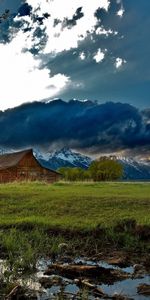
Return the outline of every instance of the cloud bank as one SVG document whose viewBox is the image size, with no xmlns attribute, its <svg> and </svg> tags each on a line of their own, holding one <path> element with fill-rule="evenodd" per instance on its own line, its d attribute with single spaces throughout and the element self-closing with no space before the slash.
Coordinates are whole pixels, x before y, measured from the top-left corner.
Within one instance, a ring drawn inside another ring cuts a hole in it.
<svg viewBox="0 0 150 300">
<path fill-rule="evenodd" d="M 143 153 L 145 154 L 149 152 L 150 144 L 150 115 L 149 110 L 143 111 L 143 112 L 128 104 L 125 104 L 109 102 L 101 105 L 90 101 L 83 101 L 73 100 L 65 102 L 59 99 L 48 103 L 38 102 L 29 104 L 25 104 L 19 107 L 2 112 L 0 112 L 0 129 L 1 133 L 0 142 L 1 147 L 17 149 L 32 147 L 57 148 L 65 146 L 69 147 L 90 153 L 98 153 L 122 151 L 128 151 L 139 154 Z"/>
</svg>

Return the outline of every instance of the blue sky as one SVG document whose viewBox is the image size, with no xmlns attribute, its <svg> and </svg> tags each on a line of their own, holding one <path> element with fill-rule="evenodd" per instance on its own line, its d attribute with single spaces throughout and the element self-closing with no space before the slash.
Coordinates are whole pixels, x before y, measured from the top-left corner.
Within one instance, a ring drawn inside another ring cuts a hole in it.
<svg viewBox="0 0 150 300">
<path fill-rule="evenodd" d="M 137 155 L 148 156 L 150 145 L 150 62 L 150 20 L 149 16 L 150 8 L 150 0 L 95 0 L 91 1 L 83 0 L 28 0 L 24 1 L 16 0 L 0 0 L 0 63 L 1 75 L 0 84 L 1 88 L 0 97 L 0 126 L 2 134 L 0 140 L 0 146 L 17 149 L 36 146 L 56 148 L 66 146 L 89 153 L 122 152 Z M 60 98 L 65 101 L 55 101 Z M 78 100 L 72 103 L 71 99 Z M 58 136 L 61 131 L 63 136 Z"/>
<path fill-rule="evenodd" d="M 45 99 L 61 98 L 67 100 L 74 98 L 96 100 L 100 103 L 110 101 L 128 103 L 140 108 L 144 108 L 149 107 L 150 97 L 150 62 L 149 58 L 150 48 L 150 20 L 149 16 L 150 6 L 150 1 L 146 0 L 110 0 L 96 0 L 91 2 L 83 0 L 72 1 L 68 0 L 59 1 L 57 0 L 49 1 L 44 0 L 40 1 L 32 0 L 25 1 L 13 0 L 0 0 L 0 11 L 1 15 L 5 13 L 5 8 L 10 10 L 8 17 L 4 21 L 1 17 L 0 30 L 0 60 L 2 77 L 1 82 L 2 89 L 0 99 L 0 108 L 3 109 L 16 106 L 26 102 L 38 101 Z"/>
</svg>

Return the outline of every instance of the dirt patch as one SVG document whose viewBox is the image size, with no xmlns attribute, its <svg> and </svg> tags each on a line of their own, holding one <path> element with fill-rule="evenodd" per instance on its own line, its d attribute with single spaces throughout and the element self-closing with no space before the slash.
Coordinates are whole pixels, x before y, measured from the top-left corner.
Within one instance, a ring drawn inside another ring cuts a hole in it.
<svg viewBox="0 0 150 300">
<path fill-rule="evenodd" d="M 61 264 L 53 264 L 45 271 L 44 275 L 50 275 L 54 274 L 58 275 L 72 279 L 79 278 L 98 278 L 99 282 L 104 283 L 110 284 L 116 281 L 124 280 L 126 278 L 130 278 L 130 274 L 127 273 L 120 270 L 108 269 L 99 266 L 93 265 L 81 265 L 75 264 L 71 265 Z"/>
</svg>

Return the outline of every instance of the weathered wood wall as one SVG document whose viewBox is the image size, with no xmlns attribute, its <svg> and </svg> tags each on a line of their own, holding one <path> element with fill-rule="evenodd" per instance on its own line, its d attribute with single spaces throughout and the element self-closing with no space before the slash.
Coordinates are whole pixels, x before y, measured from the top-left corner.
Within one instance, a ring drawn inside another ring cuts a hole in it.
<svg viewBox="0 0 150 300">
<path fill-rule="evenodd" d="M 35 180 L 46 181 L 51 183 L 56 181 L 60 178 L 59 174 L 56 173 L 52 171 L 42 167 L 34 157 L 32 154 L 33 153 L 27 153 L 21 160 L 17 165 L 17 166 L 2 170 L 0 170 L 0 183 L 5 182 L 22 181 L 26 180 L 35 181 Z"/>
</svg>

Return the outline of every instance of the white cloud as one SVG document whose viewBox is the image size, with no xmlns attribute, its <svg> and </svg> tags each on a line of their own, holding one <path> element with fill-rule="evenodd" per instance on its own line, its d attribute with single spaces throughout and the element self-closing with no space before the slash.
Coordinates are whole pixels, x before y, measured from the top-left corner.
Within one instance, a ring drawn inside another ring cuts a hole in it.
<svg viewBox="0 0 150 300">
<path fill-rule="evenodd" d="M 121 9 L 117 12 L 117 14 L 119 17 L 123 17 L 124 11 L 125 10 Z"/>
<path fill-rule="evenodd" d="M 123 6 L 122 5 L 120 9 L 117 13 L 117 14 L 119 17 L 123 17 L 125 11 Z"/>
<path fill-rule="evenodd" d="M 123 59 L 118 57 L 117 59 L 116 57 L 115 66 L 117 69 L 118 69 L 122 67 L 124 63 L 125 65 L 126 61 L 126 60 Z"/>
<path fill-rule="evenodd" d="M 84 52 L 81 52 L 79 55 L 79 56 L 81 60 L 85 60 L 86 56 Z"/>
<path fill-rule="evenodd" d="M 0 100 L 0 109 L 3 109 L 16 106 L 22 103 L 37 100 L 54 97 L 60 94 L 62 90 L 73 84 L 78 88 L 78 83 L 71 82 L 71 79 L 64 74 L 57 74 L 52 77 L 49 68 L 41 68 L 41 57 L 46 54 L 53 58 L 63 51 L 66 51 L 75 48 L 74 51 L 75 54 L 80 42 L 94 32 L 98 35 L 103 35 L 107 36 L 112 35 L 116 35 L 119 33 L 110 29 L 106 30 L 103 26 L 97 28 L 98 22 L 95 13 L 97 9 L 102 8 L 107 11 L 109 10 L 110 0 L 95 0 L 91 1 L 85 0 L 26 0 L 27 3 L 32 6 L 34 12 L 41 16 L 47 12 L 51 16 L 47 19 L 45 18 L 40 28 L 44 30 L 47 36 L 47 40 L 46 45 L 35 58 L 31 53 L 23 50 L 32 48 L 40 40 L 33 34 L 39 25 L 30 16 L 16 17 L 14 21 L 22 20 L 29 23 L 29 27 L 33 29 L 29 32 L 23 33 L 23 26 L 10 43 L 6 44 L 0 44 L 0 66 L 2 75 L 0 81 L 1 85 Z M 83 17 L 82 17 L 76 21 L 76 25 L 70 28 L 64 25 L 64 20 L 71 19 L 79 7 L 82 7 Z M 102 51 L 99 47 L 93 58 L 99 64 L 105 57 L 106 49 Z M 119 69 L 125 61 L 117 57 L 115 65 Z M 85 61 L 86 55 L 83 50 L 79 55 L 80 59 Z M 54 27 L 54 20 L 57 19 L 61 21 L 56 25 Z M 123 11 L 124 13 L 122 2 L 119 2 Z M 24 23 L 24 30 L 26 27 L 26 23 Z M 117 14 L 121 16 L 120 12 Z"/>
<path fill-rule="evenodd" d="M 116 31 L 114 31 L 111 29 L 106 30 L 103 26 L 101 27 L 99 27 L 97 28 L 95 33 L 98 35 L 104 35 L 108 37 L 110 35 L 116 35 L 119 33 Z"/>
<path fill-rule="evenodd" d="M 35 11 L 39 6 L 39 10 L 41 14 L 47 12 L 52 16 L 49 19 L 45 20 L 44 26 L 46 26 L 46 33 L 48 37 L 48 41 L 43 53 L 58 53 L 65 50 L 69 50 L 77 47 L 79 42 L 83 40 L 88 34 L 93 32 L 97 23 L 97 19 L 95 13 L 98 8 L 104 8 L 107 12 L 111 1 L 107 0 L 96 0 L 92 1 L 82 0 L 63 0 L 60 5 L 60 0 L 47 1 L 45 0 L 28 0 L 28 4 L 30 4 Z M 77 20 L 77 24 L 71 28 L 64 27 L 62 31 L 62 24 L 58 23 L 54 28 L 54 21 L 56 18 L 63 22 L 65 18 L 72 19 L 72 18 L 76 11 L 80 7 L 82 7 L 82 11 L 84 15 L 83 17 Z"/>
<path fill-rule="evenodd" d="M 97 63 L 101 62 L 104 58 L 105 57 L 105 53 L 103 52 L 101 52 L 103 51 L 99 48 L 97 52 L 93 58 L 96 62 Z M 105 51 L 106 51 L 106 50 L 105 49 Z"/>
<path fill-rule="evenodd" d="M 24 50 L 31 48 L 40 41 L 34 36 L 34 32 L 38 25 L 30 16 L 24 16 L 22 17 L 15 17 L 14 22 L 20 20 L 25 21 L 24 28 L 25 29 L 27 22 L 32 30 L 29 32 L 23 33 L 23 26 L 10 43 L 6 44 L 0 44 L 0 62 L 1 74 L 0 109 L 4 110 L 9 107 L 13 107 L 21 104 L 21 103 L 48 98 L 55 96 L 59 93 L 71 83 L 71 79 L 63 74 L 57 74 L 51 77 L 49 69 L 45 68 L 41 69 L 41 64 L 40 55 L 35 57 L 29 52 Z M 96 0 L 92 1 L 82 0 L 64 0 L 60 2 L 60 0 L 26 0 L 27 3 L 32 6 L 34 12 L 41 16 L 46 12 L 50 14 L 50 18 L 44 20 L 44 24 L 39 27 L 46 30 L 47 42 L 42 54 L 47 54 L 54 56 L 63 51 L 78 47 L 78 43 L 84 39 L 88 34 L 93 32 L 97 23 L 97 19 L 95 16 L 95 12 L 98 8 L 102 8 L 108 11 L 110 0 Z M 79 7 L 82 7 L 83 17 L 78 20 L 76 25 L 71 28 L 66 27 L 62 28 L 62 24 L 66 18 L 71 19 Z M 61 22 L 54 26 L 54 21 L 57 17 Z M 80 59 L 85 59 L 85 53 L 81 53 Z M 102 53 L 98 55 L 97 60 L 102 58 Z M 11 33 L 13 32 L 13 28 L 11 28 Z"/>
<path fill-rule="evenodd" d="M 40 59 L 35 59 L 31 53 L 22 51 L 22 45 L 26 46 L 25 35 L 20 33 L 16 36 L 11 43 L 7 44 L 0 44 L 0 66 L 1 72 L 0 87 L 0 109 L 3 110 L 9 107 L 10 108 L 21 104 L 22 103 L 29 102 L 55 96 L 62 89 L 68 84 L 69 78 L 62 74 L 56 74 L 55 76 L 51 77 L 48 69 L 40 69 Z"/>
<path fill-rule="evenodd" d="M 121 19 L 123 17 L 125 10 L 124 11 L 123 1 L 121 0 L 116 0 L 117 4 L 120 5 L 120 9 L 118 10 L 117 14 Z"/>
</svg>

